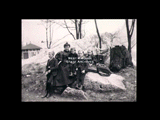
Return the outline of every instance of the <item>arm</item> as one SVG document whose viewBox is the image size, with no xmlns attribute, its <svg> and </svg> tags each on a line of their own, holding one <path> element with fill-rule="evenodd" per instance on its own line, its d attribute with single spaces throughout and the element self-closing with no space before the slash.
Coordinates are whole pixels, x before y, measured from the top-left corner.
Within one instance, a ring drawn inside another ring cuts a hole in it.
<svg viewBox="0 0 160 120">
<path fill-rule="evenodd" d="M 54 66 L 53 66 L 49 69 L 52 71 L 56 69 L 58 69 L 58 60 L 56 58 L 54 61 Z"/>
<path fill-rule="evenodd" d="M 47 61 L 46 69 L 45 72 L 49 70 L 48 69 L 49 62 Z"/>
<path fill-rule="evenodd" d="M 55 58 L 59 61 L 57 62 L 62 61 L 62 56 L 61 52 L 58 52 L 55 56 Z"/>
</svg>

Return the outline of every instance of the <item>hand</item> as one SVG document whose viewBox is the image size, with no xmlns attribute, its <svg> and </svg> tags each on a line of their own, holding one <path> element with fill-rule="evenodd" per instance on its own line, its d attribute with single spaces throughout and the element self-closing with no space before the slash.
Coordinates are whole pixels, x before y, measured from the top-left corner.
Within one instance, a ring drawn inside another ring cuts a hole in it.
<svg viewBox="0 0 160 120">
<path fill-rule="evenodd" d="M 46 71 L 45 75 L 46 75 L 51 72 L 51 70 L 47 70 L 49 71 Z"/>
<path fill-rule="evenodd" d="M 96 63 L 96 66 L 99 66 L 99 63 Z"/>
<path fill-rule="evenodd" d="M 48 73 L 52 72 L 50 71 L 52 70 L 48 70 Z"/>
<path fill-rule="evenodd" d="M 46 76 L 48 73 L 48 71 L 46 71 L 45 74 Z"/>
<path fill-rule="evenodd" d="M 78 69 L 79 68 L 76 68 L 76 72 Z"/>
<path fill-rule="evenodd" d="M 85 73 L 85 70 L 82 70 L 82 73 Z"/>
<path fill-rule="evenodd" d="M 92 64 L 89 64 L 89 66 L 92 66 Z"/>
</svg>

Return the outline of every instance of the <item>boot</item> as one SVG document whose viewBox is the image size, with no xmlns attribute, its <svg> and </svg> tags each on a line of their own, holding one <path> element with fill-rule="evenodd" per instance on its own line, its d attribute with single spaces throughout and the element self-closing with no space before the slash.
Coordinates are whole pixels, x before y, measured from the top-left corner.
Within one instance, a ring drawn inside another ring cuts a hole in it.
<svg viewBox="0 0 160 120">
<path fill-rule="evenodd" d="M 70 72 L 69 76 L 73 76 L 73 74 L 74 73 Z"/>
<path fill-rule="evenodd" d="M 47 98 L 49 98 L 51 96 L 49 92 L 46 97 Z"/>
<path fill-rule="evenodd" d="M 44 98 L 48 96 L 48 91 L 45 96 L 44 96 L 40 98 Z"/>
<path fill-rule="evenodd" d="M 80 87 L 77 89 L 82 90 L 83 86 L 81 84 Z"/>
<path fill-rule="evenodd" d="M 79 87 L 77 83 L 75 88 L 77 88 L 78 90 Z"/>
<path fill-rule="evenodd" d="M 75 70 L 74 75 L 76 75 L 77 74 Z"/>
</svg>

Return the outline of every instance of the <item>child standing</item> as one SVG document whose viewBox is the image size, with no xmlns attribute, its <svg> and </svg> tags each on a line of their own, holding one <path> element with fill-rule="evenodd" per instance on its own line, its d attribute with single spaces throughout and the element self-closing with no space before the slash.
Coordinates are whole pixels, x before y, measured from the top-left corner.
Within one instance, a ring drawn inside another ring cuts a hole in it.
<svg viewBox="0 0 160 120">
<path fill-rule="evenodd" d="M 54 80 L 57 74 L 58 65 L 58 61 L 55 57 L 54 59 L 54 53 L 55 55 L 54 51 L 50 52 L 49 51 L 48 56 L 49 58 L 47 62 L 45 74 L 47 78 L 46 85 L 46 95 L 42 98 L 47 97 L 47 99 L 50 95 L 51 89 L 51 85 L 54 86 L 55 86 L 55 80 Z"/>
<path fill-rule="evenodd" d="M 70 54 L 68 56 L 69 64 L 70 72 L 69 76 L 77 75 L 76 74 L 76 65 L 78 56 L 76 52 L 76 49 L 75 48 L 71 48 Z"/>
<path fill-rule="evenodd" d="M 85 74 L 87 73 L 88 69 L 88 64 L 89 63 L 85 62 L 85 58 L 84 53 L 82 50 L 79 50 L 78 53 L 77 68 L 78 68 L 77 73 L 77 81 L 76 88 L 81 89 L 83 88 Z"/>
</svg>

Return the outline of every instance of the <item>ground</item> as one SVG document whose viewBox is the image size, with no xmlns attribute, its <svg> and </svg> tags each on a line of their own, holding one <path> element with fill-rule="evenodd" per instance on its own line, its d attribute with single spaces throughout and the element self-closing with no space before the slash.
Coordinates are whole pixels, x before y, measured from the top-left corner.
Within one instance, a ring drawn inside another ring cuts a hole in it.
<svg viewBox="0 0 160 120">
<path fill-rule="evenodd" d="M 22 87 L 21 91 L 22 95 L 22 102 L 38 101 L 45 102 L 73 102 L 71 101 L 78 102 L 102 101 L 109 102 L 132 102 L 136 101 L 136 85 L 137 87 L 136 80 L 136 68 L 126 67 L 128 68 L 123 69 L 117 73 L 114 74 L 120 75 L 125 78 L 124 82 L 123 82 L 127 89 L 126 90 L 126 91 L 121 90 L 117 91 L 110 91 L 106 92 L 100 91 L 97 92 L 89 90 L 84 91 L 90 96 L 88 96 L 88 100 L 80 100 L 75 97 L 70 98 L 63 97 L 59 94 L 53 94 L 51 97 L 47 98 L 41 98 L 45 93 L 44 88 L 45 90 L 45 79 L 44 74 L 40 73 L 41 74 L 35 74 L 28 77 L 26 77 L 22 76 Z M 44 85 L 41 84 L 44 83 Z M 38 79 L 39 81 L 36 80 Z"/>
</svg>

